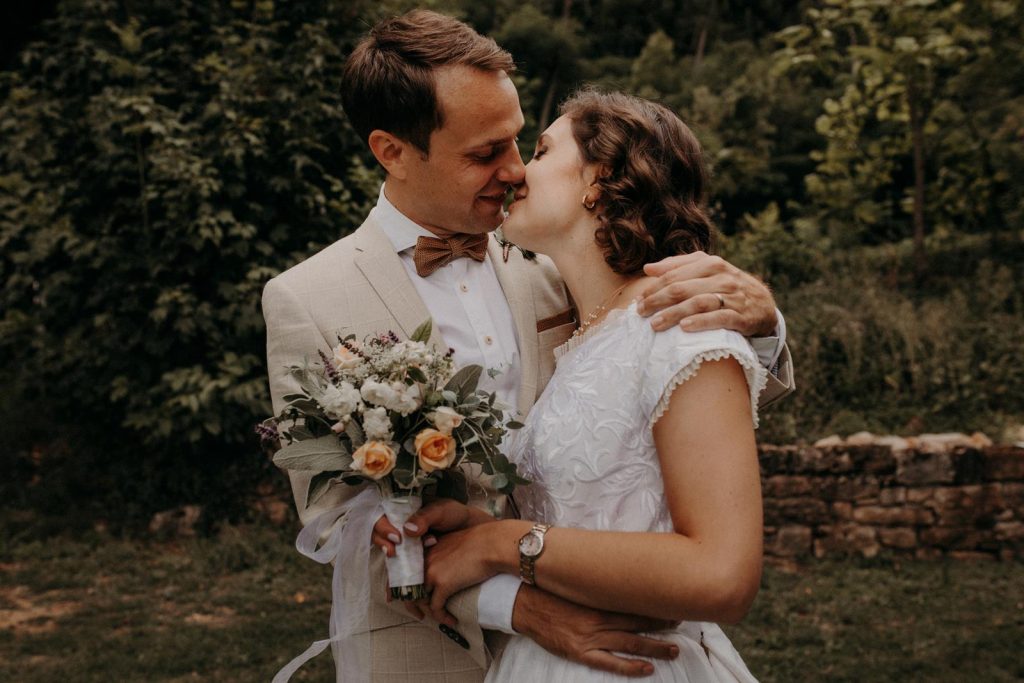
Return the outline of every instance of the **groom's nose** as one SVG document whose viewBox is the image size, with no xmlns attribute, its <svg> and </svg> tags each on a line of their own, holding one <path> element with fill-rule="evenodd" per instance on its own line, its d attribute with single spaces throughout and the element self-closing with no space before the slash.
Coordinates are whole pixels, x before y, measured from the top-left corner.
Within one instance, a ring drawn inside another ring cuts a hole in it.
<svg viewBox="0 0 1024 683">
<path fill-rule="evenodd" d="M 525 177 L 525 167 L 516 144 L 511 144 L 506 150 L 501 160 L 501 164 L 498 169 L 495 175 L 496 179 L 503 184 L 512 185 L 517 185 L 523 182 Z"/>
</svg>

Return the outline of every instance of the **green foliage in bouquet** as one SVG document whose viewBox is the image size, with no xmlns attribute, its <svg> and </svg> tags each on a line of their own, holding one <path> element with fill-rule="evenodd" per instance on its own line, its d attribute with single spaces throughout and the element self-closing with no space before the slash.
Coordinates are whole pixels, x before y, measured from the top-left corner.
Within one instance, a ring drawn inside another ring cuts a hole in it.
<svg viewBox="0 0 1024 683">
<path fill-rule="evenodd" d="M 321 353 L 322 364 L 308 363 L 290 369 L 302 392 L 284 396 L 288 403 L 278 416 L 266 420 L 256 430 L 271 441 L 279 436 L 283 443 L 272 460 L 284 469 L 315 471 L 307 492 L 307 506 L 316 502 L 332 485 L 377 482 L 385 496 L 426 492 L 467 502 L 468 487 L 463 464 L 477 465 L 494 489 L 509 495 L 517 485 L 529 483 L 498 448 L 507 429 L 520 428 L 521 423 L 503 420 L 506 408 L 496 400 L 496 394 L 477 390 L 483 370 L 480 365 L 468 365 L 452 373 L 452 354 L 438 355 L 427 346 L 432 326 L 429 320 L 419 326 L 407 343 L 391 333 L 371 337 L 358 344 L 353 335 L 339 339 L 334 358 L 342 358 L 341 364 Z M 433 438 L 436 443 L 449 445 L 441 461 L 432 461 L 420 455 L 420 438 Z M 371 450 L 384 459 L 373 465 L 360 461 L 360 454 Z"/>
</svg>

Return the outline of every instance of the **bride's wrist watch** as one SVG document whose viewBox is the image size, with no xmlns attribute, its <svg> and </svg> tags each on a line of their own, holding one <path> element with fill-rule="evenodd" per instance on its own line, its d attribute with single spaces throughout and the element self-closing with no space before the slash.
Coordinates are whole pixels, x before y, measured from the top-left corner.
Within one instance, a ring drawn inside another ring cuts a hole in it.
<svg viewBox="0 0 1024 683">
<path fill-rule="evenodd" d="M 530 531 L 517 541 L 520 558 L 520 575 L 523 581 L 530 585 L 535 585 L 535 565 L 537 560 L 544 551 L 544 537 L 551 525 L 538 523 L 533 525 Z"/>
</svg>

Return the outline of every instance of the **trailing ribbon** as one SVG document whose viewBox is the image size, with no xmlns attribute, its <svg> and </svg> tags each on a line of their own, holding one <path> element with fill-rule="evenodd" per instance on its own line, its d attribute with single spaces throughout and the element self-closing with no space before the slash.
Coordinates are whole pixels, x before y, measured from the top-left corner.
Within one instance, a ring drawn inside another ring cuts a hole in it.
<svg viewBox="0 0 1024 683">
<path fill-rule="evenodd" d="M 375 522 L 383 514 L 380 495 L 376 486 L 369 486 L 358 495 L 338 507 L 322 513 L 301 530 L 296 541 L 297 551 L 323 565 L 334 561 L 332 584 L 332 604 L 330 622 L 330 638 L 313 642 L 306 651 L 291 661 L 276 674 L 272 683 L 286 683 L 301 666 L 324 651 L 329 646 L 333 646 L 338 683 L 369 683 L 370 668 L 369 663 L 370 647 L 358 647 L 352 635 L 369 632 L 369 555 L 371 547 L 369 542 Z M 330 532 L 322 546 L 318 547 L 320 539 Z M 342 517 L 346 517 L 341 524 L 336 524 Z"/>
</svg>

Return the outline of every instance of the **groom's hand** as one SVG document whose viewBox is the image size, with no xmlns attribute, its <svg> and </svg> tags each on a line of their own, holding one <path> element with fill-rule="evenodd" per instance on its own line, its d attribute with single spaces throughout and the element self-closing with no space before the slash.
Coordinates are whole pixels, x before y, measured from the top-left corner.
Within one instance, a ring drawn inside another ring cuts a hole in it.
<svg viewBox="0 0 1024 683">
<path fill-rule="evenodd" d="M 512 626 L 517 632 L 530 638 L 551 653 L 596 669 L 633 677 L 646 676 L 654 672 L 650 662 L 620 656 L 615 653 L 669 660 L 679 655 L 678 647 L 674 644 L 642 636 L 640 632 L 655 631 L 674 627 L 675 623 L 660 619 L 596 610 L 578 605 L 531 586 L 523 584 L 519 590 L 513 611 Z"/>
<path fill-rule="evenodd" d="M 643 267 L 646 275 L 656 277 L 656 281 L 643 292 L 637 311 L 642 315 L 653 315 L 652 326 L 657 332 L 679 324 L 687 331 L 714 329 L 732 329 L 748 337 L 768 336 L 773 334 L 778 322 L 774 300 L 767 286 L 756 277 L 737 268 L 721 258 L 700 251 L 688 254 L 670 257 Z"/>
</svg>

